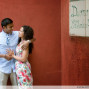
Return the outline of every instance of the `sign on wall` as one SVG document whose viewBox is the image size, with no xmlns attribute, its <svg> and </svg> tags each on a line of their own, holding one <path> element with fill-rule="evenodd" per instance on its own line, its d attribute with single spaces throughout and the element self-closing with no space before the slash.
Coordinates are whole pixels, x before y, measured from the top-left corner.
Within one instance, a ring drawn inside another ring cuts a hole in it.
<svg viewBox="0 0 89 89">
<path fill-rule="evenodd" d="M 69 9 L 69 32 L 70 36 L 80 36 L 89 37 L 89 7 L 88 3 L 89 5 L 89 0 L 70 0 L 70 2 L 69 6 L 70 4 Z"/>
</svg>

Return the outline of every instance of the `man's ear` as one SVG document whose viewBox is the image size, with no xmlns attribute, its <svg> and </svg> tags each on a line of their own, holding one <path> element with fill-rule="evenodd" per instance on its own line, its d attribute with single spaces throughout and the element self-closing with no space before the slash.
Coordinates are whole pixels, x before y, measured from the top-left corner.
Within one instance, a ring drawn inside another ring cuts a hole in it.
<svg viewBox="0 0 89 89">
<path fill-rule="evenodd" d="M 6 26 L 1 27 L 3 28 L 4 32 L 6 32 Z"/>
<path fill-rule="evenodd" d="M 1 27 L 4 29 L 7 27 L 5 26 Z"/>
</svg>

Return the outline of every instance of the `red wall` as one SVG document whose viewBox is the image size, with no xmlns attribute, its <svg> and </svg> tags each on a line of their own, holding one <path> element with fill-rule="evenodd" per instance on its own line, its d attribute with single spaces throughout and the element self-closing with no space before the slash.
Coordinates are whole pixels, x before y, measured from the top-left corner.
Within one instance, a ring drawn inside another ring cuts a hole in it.
<svg viewBox="0 0 89 89">
<path fill-rule="evenodd" d="M 36 41 L 34 43 L 34 49 L 32 55 L 31 54 L 29 60 L 32 66 L 32 70 L 34 81 L 34 85 L 60 85 L 61 83 L 61 28 L 60 11 L 61 13 L 60 4 L 60 0 L 7 0 L 0 0 L 0 21 L 4 18 L 8 17 L 12 19 L 13 19 L 14 23 L 14 30 L 19 30 L 20 27 L 25 24 L 25 25 L 29 25 L 33 27 L 35 35 Z M 1 30 L 1 26 L 0 28 Z"/>
<path fill-rule="evenodd" d="M 69 0 L 61 0 L 61 44 L 62 60 L 62 85 L 89 85 L 89 38 L 77 37 L 70 37 L 69 34 Z"/>
</svg>

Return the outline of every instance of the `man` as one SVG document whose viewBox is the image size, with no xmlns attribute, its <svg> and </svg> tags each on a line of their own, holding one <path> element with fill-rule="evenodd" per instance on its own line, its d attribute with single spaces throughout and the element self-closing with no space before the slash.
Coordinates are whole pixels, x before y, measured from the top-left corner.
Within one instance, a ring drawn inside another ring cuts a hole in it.
<svg viewBox="0 0 89 89">
<path fill-rule="evenodd" d="M 13 22 L 10 18 L 6 18 L 2 20 L 1 25 L 3 29 L 1 33 L 0 31 L 0 86 L 5 85 L 7 85 L 7 82 L 9 75 L 11 80 L 12 85 L 15 85 L 13 86 L 17 85 L 17 83 L 15 71 L 15 59 L 11 59 L 11 57 L 6 54 L 6 49 L 8 49 L 9 48 L 14 50 L 14 52 L 18 43 L 18 37 L 19 39 L 18 34 L 19 34 L 18 31 L 13 31 L 13 25 L 14 27 Z M 27 41 L 24 43 L 28 46 L 31 41 Z"/>
</svg>

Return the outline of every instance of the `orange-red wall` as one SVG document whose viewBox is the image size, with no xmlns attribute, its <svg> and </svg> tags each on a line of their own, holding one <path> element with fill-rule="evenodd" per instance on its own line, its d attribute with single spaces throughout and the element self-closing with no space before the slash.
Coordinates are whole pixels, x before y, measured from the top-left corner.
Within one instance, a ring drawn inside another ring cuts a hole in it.
<svg viewBox="0 0 89 89">
<path fill-rule="evenodd" d="M 69 34 L 69 0 L 61 0 L 61 44 L 62 60 L 62 85 L 89 85 L 89 38 L 79 37 L 70 37 Z"/>
<path fill-rule="evenodd" d="M 34 85 L 60 85 L 61 83 L 61 23 L 60 16 L 61 11 L 60 6 L 61 8 L 60 1 L 61 0 L 0 0 L 0 21 L 4 18 L 8 17 L 12 19 L 13 19 L 14 23 L 14 30 L 19 30 L 19 28 L 23 25 L 29 25 L 33 27 L 35 35 L 36 41 L 34 43 L 34 49 L 32 55 L 31 54 L 29 60 L 32 66 L 32 70 L 34 81 Z M 2 29 L 1 26 L 0 29 Z"/>
</svg>

